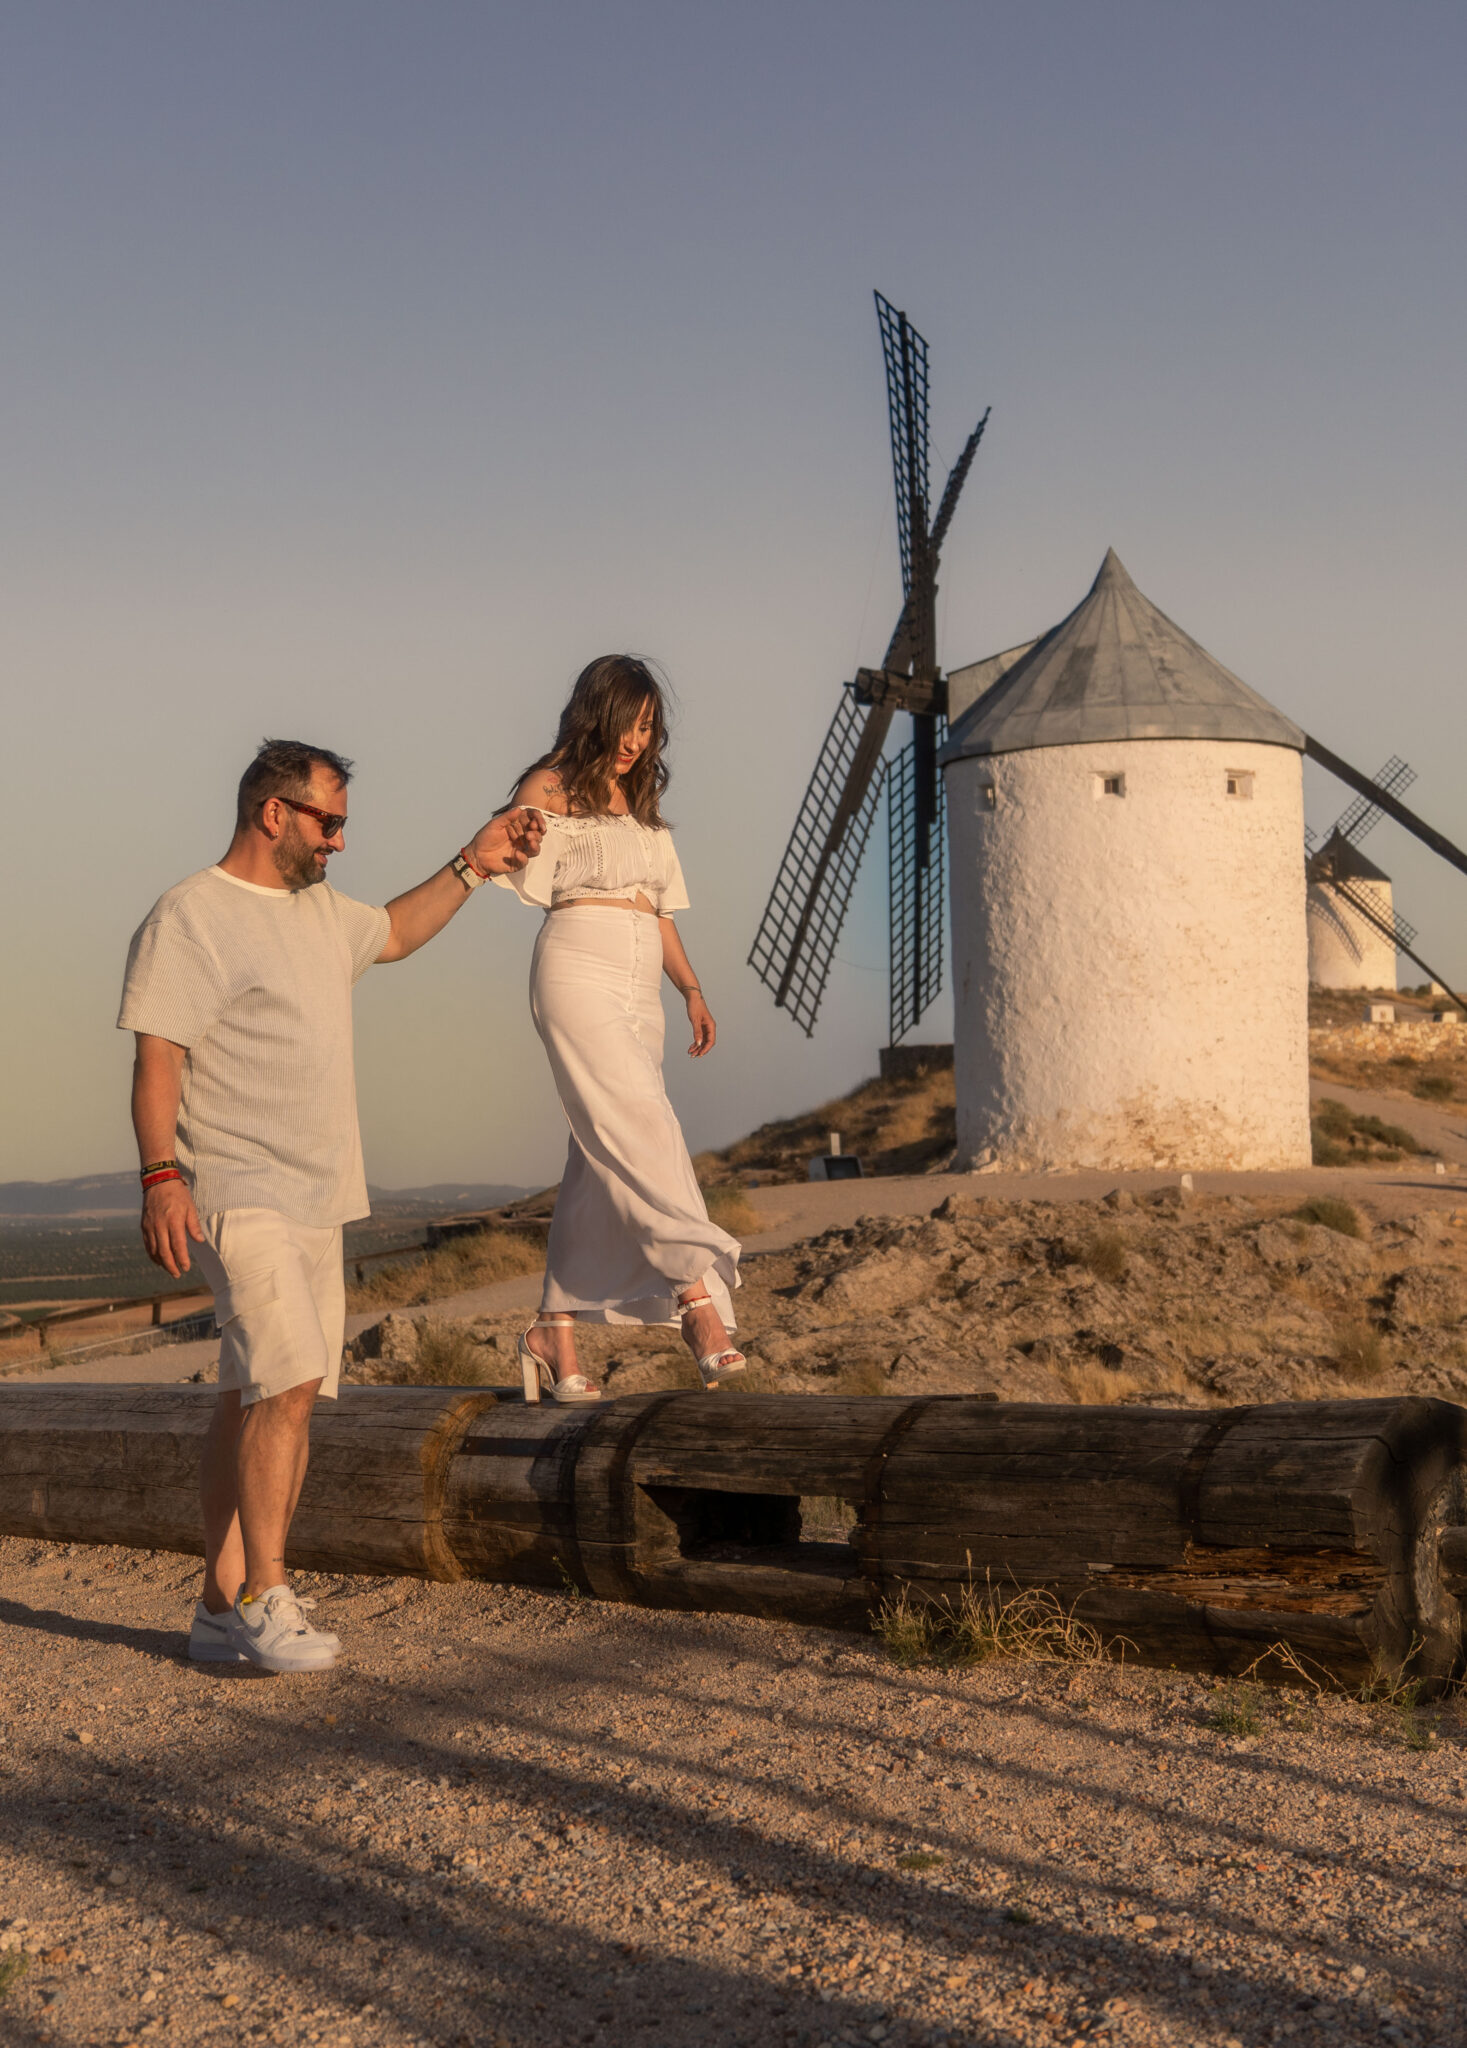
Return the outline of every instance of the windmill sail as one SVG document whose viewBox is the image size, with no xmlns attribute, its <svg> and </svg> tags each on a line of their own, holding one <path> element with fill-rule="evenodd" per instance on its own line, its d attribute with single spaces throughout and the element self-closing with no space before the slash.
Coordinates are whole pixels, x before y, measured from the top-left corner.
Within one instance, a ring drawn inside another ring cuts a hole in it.
<svg viewBox="0 0 1467 2048">
<path fill-rule="evenodd" d="M 1357 883 L 1334 879 L 1326 885 L 1341 897 L 1358 915 L 1375 928 L 1423 971 L 1431 982 L 1447 992 L 1459 1007 L 1467 1009 L 1460 996 L 1455 995 L 1439 971 L 1426 962 L 1413 948 L 1417 934 L 1414 926 L 1385 909 L 1377 898 L 1369 898 Z"/>
<path fill-rule="evenodd" d="M 879 798 L 883 768 L 881 753 L 890 724 L 890 709 L 860 706 L 850 685 L 845 686 L 804 797 L 748 961 L 809 1037 L 812 1033 Z"/>
<path fill-rule="evenodd" d="M 928 345 L 902 312 L 876 293 L 888 399 L 904 603 L 881 670 L 862 669 L 843 692 L 804 797 L 748 960 L 808 1036 L 813 1030 L 884 780 L 890 781 L 891 894 L 890 899 L 891 1018 L 893 1043 L 920 1017 L 942 986 L 945 870 L 942 794 L 936 747 L 944 701 L 936 654 L 936 558 L 986 425 L 987 412 L 969 437 L 946 483 L 936 521 L 929 525 Z M 900 709 L 913 719 L 913 739 L 891 766 L 882 757 L 892 718 Z"/>
<path fill-rule="evenodd" d="M 1355 881 L 1326 864 L 1335 834 L 1353 843 L 1363 836 L 1384 813 L 1460 871 L 1467 873 L 1467 854 L 1400 802 L 1399 791 L 1415 782 L 1415 772 L 1395 755 L 1372 781 L 1314 738 L 1306 735 L 1304 753 L 1357 792 L 1357 799 L 1340 817 L 1330 841 L 1310 861 L 1311 878 L 1320 880 L 1426 973 L 1429 979 L 1451 993 L 1450 984 L 1413 949 L 1417 930 Z M 1464 1008 L 1460 996 L 1452 999 Z"/>
<path fill-rule="evenodd" d="M 1312 736 L 1306 736 L 1305 752 L 1308 756 L 1355 790 L 1371 804 L 1401 825 L 1460 871 L 1467 873 L 1467 854 L 1411 811 L 1394 795 L 1353 768 Z"/>
<path fill-rule="evenodd" d="M 1358 794 L 1332 828 L 1346 839 L 1357 842 L 1371 830 L 1384 813 L 1376 798 Z M 1417 780 L 1416 771 L 1397 756 L 1392 756 L 1373 779 L 1375 786 L 1386 794 L 1398 797 Z"/>
<path fill-rule="evenodd" d="M 878 291 L 875 296 L 883 351 L 891 432 L 899 543 L 904 593 L 910 593 L 920 573 L 927 547 L 927 511 L 929 452 L 928 399 L 928 353 L 926 341 Z"/>
<path fill-rule="evenodd" d="M 888 764 L 887 777 L 891 904 L 889 918 L 889 1043 L 896 1044 L 915 1025 L 941 991 L 944 967 L 944 913 L 946 897 L 946 834 L 945 797 L 941 780 L 927 775 L 918 762 L 915 736 Z M 926 822 L 918 818 L 918 807 L 926 790 L 935 798 L 934 816 Z M 946 720 L 934 720 L 936 745 L 946 737 Z"/>
</svg>

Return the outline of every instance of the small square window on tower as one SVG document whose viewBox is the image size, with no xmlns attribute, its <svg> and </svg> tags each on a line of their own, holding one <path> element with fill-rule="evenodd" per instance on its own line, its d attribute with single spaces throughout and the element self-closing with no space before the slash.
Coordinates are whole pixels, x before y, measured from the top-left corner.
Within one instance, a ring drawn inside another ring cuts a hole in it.
<svg viewBox="0 0 1467 2048">
<path fill-rule="evenodd" d="M 995 784 L 991 782 L 983 782 L 978 785 L 978 807 L 980 811 L 991 811 L 997 808 L 997 789 Z"/>
<path fill-rule="evenodd" d="M 1226 794 L 1229 799 L 1250 800 L 1253 795 L 1254 776 L 1252 772 L 1228 770 L 1225 777 L 1226 787 Z"/>
<path fill-rule="evenodd" d="M 1096 799 L 1108 797 L 1125 797 L 1125 777 L 1123 773 L 1100 773 L 1093 776 L 1093 793 Z"/>
</svg>

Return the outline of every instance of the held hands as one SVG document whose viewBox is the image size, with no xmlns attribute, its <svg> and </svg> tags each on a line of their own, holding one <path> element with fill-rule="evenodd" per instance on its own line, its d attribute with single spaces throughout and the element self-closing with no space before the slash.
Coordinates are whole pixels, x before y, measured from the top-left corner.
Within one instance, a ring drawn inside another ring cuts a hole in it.
<svg viewBox="0 0 1467 2048">
<path fill-rule="evenodd" d="M 489 821 L 471 841 L 469 850 L 478 868 L 492 875 L 512 873 L 524 867 L 539 851 L 545 828 L 543 817 L 533 808 L 522 806 L 501 813 Z"/>
<path fill-rule="evenodd" d="M 179 1179 L 161 1182 L 144 1192 L 141 1231 L 145 1249 L 150 1260 L 177 1278 L 191 1270 L 188 1241 L 205 1242 L 193 1199 L 186 1185 Z"/>
<path fill-rule="evenodd" d="M 689 1048 L 689 1056 L 699 1058 L 712 1050 L 716 1042 L 717 1030 L 716 1024 L 700 992 L 692 991 L 686 998 L 688 1017 L 694 1033 L 693 1043 Z"/>
</svg>

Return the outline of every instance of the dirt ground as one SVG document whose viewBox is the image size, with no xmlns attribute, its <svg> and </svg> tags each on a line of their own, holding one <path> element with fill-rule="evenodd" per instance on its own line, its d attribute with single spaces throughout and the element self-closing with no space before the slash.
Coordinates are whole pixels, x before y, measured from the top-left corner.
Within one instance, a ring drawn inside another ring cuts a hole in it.
<svg viewBox="0 0 1467 2048">
<path fill-rule="evenodd" d="M 189 1559 L 0 1540 L 0 2038 L 17 2048 L 200 2042 L 645 2048 L 979 2044 L 1174 2043 L 1196 2048 L 1396 2042 L 1453 2048 L 1467 2037 L 1463 1966 L 1467 1734 L 1458 1715 L 1218 1688 L 1168 1672 L 996 1662 L 963 1672 L 898 1669 L 876 1641 L 739 1618 L 657 1614 L 492 1586 L 328 1579 L 308 1585 L 346 1649 L 332 1674 L 289 1680 L 187 1665 L 183 1638 L 197 1573 Z"/>
</svg>

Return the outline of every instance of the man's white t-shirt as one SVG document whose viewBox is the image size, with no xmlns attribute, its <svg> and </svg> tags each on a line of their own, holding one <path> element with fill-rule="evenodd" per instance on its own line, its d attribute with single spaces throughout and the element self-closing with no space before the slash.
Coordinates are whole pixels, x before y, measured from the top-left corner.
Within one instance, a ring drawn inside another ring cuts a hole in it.
<svg viewBox="0 0 1467 2048">
<path fill-rule="evenodd" d="M 387 911 L 340 895 L 325 881 L 294 891 L 247 883 L 214 866 L 167 890 L 131 941 L 118 1027 L 160 1037 L 187 1047 L 175 1149 L 200 1213 L 264 1206 L 310 1226 L 329 1227 L 365 1216 L 368 1209 L 354 1082 L 351 990 L 382 950 L 391 929 Z"/>
</svg>

